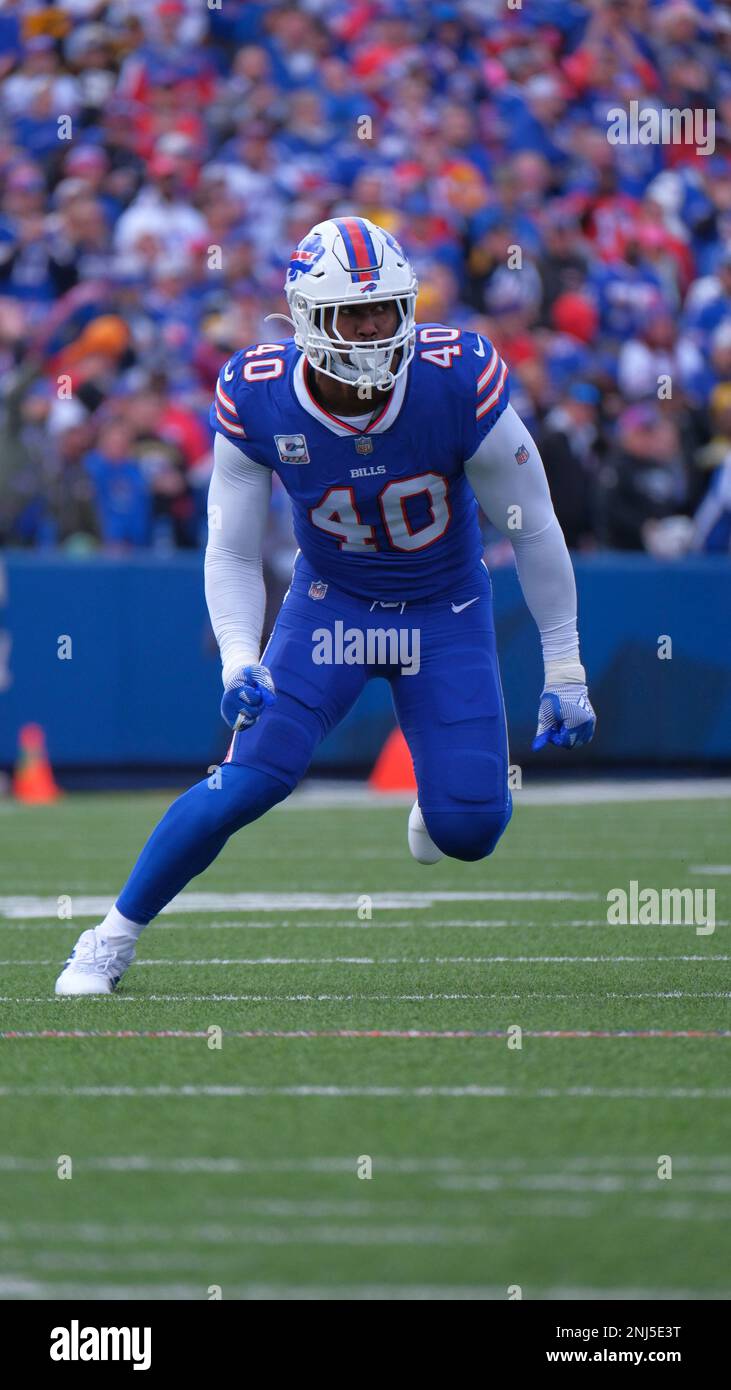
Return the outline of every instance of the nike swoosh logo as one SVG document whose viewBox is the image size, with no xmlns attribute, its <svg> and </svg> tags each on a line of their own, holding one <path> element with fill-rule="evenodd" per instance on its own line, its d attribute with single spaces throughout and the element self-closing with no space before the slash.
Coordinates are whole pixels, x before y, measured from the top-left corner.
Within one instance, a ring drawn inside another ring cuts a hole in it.
<svg viewBox="0 0 731 1390">
<path fill-rule="evenodd" d="M 476 597 L 464 603 L 457 605 L 452 602 L 451 606 L 453 613 L 459 613 L 473 604 L 478 601 L 480 596 L 476 596 Z"/>
<path fill-rule="evenodd" d="M 481 338 L 478 338 L 478 347 L 472 350 L 479 357 L 485 357 L 485 350 L 483 342 Z"/>
<path fill-rule="evenodd" d="M 232 367 L 230 370 L 228 364 L 223 371 L 224 380 L 228 381 L 232 380 L 234 375 L 234 371 Z"/>
</svg>

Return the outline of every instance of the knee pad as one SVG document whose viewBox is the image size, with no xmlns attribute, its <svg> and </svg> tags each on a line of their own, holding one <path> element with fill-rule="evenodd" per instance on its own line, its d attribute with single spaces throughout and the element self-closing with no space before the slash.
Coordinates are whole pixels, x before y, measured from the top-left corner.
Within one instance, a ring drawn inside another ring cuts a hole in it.
<svg viewBox="0 0 731 1390">
<path fill-rule="evenodd" d="M 454 811 L 428 811 L 421 809 L 429 835 L 440 850 L 449 857 L 467 861 L 475 861 L 490 855 L 495 848 L 509 821 L 512 810 L 512 802 L 502 810 L 479 809 Z"/>
</svg>

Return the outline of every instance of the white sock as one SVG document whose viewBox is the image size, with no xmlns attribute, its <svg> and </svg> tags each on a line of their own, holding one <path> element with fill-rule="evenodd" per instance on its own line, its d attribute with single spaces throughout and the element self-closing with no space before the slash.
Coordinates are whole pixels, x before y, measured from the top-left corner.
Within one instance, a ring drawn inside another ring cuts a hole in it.
<svg viewBox="0 0 731 1390">
<path fill-rule="evenodd" d="M 95 930 L 98 937 L 106 939 L 117 937 L 137 938 L 144 928 L 144 924 L 138 924 L 124 917 L 115 906 L 111 907 L 104 920 Z"/>
</svg>

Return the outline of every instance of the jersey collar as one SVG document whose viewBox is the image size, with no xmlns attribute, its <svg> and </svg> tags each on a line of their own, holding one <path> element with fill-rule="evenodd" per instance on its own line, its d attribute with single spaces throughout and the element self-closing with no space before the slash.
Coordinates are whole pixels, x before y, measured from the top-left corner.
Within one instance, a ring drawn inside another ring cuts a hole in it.
<svg viewBox="0 0 731 1390">
<path fill-rule="evenodd" d="M 394 423 L 400 412 L 406 392 L 408 372 L 404 372 L 397 380 L 382 410 L 368 426 L 362 429 L 347 423 L 331 413 L 317 402 L 310 388 L 312 370 L 303 353 L 300 354 L 293 373 L 293 388 L 299 404 L 314 418 L 336 435 L 343 437 L 349 435 L 359 436 L 383 432 Z"/>
</svg>

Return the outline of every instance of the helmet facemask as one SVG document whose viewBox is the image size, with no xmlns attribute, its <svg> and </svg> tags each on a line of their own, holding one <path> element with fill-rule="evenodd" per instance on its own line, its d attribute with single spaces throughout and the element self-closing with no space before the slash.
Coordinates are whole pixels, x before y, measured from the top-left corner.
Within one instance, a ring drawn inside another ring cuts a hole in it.
<svg viewBox="0 0 731 1390">
<path fill-rule="evenodd" d="M 372 296 L 366 302 L 391 302 L 396 306 L 399 320 L 395 333 L 389 337 L 362 342 L 344 337 L 338 326 L 339 311 L 346 306 L 342 300 L 313 304 L 302 292 L 292 296 L 290 303 L 295 329 L 295 340 L 314 369 L 347 384 L 389 391 L 406 369 L 413 358 L 415 347 L 414 329 L 416 288 L 402 295 L 384 294 Z M 364 303 L 362 299 L 345 303 Z"/>
</svg>

